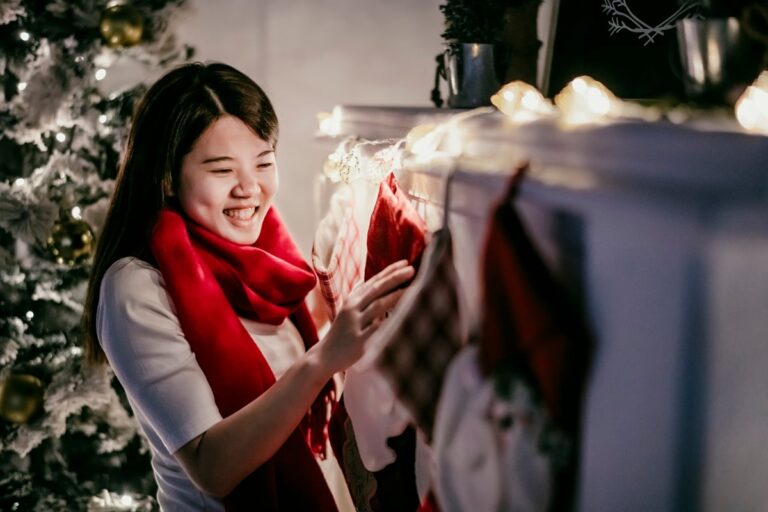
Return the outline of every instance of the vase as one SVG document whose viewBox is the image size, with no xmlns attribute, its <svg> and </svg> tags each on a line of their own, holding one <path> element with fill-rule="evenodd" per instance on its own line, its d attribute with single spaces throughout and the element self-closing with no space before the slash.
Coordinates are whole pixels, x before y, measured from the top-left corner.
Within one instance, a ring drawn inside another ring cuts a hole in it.
<svg viewBox="0 0 768 512">
<path fill-rule="evenodd" d="M 678 22 L 677 27 L 678 40 L 683 71 L 683 80 L 688 97 L 697 100 L 719 102 L 724 100 L 729 89 L 747 84 L 753 80 L 759 72 L 763 61 L 764 47 L 747 37 L 740 19 L 730 18 L 684 19 Z"/>
<path fill-rule="evenodd" d="M 505 45 L 474 43 L 450 43 L 444 53 L 445 76 L 448 86 L 448 92 L 447 105 L 452 108 L 472 108 L 491 104 L 490 98 L 503 85 L 509 63 L 510 49 Z"/>
</svg>

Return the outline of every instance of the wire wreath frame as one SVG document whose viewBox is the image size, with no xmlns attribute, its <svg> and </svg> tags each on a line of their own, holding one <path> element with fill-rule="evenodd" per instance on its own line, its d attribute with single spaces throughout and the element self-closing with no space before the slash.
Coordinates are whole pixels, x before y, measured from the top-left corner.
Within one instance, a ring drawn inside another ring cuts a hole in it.
<svg viewBox="0 0 768 512">
<path fill-rule="evenodd" d="M 639 39 L 644 42 L 644 47 L 652 43 L 665 32 L 674 29 L 678 20 L 687 17 L 702 17 L 694 11 L 702 6 L 699 0 L 689 0 L 680 5 L 677 10 L 657 25 L 652 26 L 641 19 L 629 9 L 628 0 L 603 0 L 602 9 L 610 18 L 608 23 L 610 36 L 625 31 L 637 34 Z"/>
</svg>

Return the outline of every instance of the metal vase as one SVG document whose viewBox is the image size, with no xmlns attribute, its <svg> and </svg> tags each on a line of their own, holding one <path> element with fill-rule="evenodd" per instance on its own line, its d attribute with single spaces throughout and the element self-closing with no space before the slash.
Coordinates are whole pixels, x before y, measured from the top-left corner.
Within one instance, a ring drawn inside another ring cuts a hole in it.
<svg viewBox="0 0 768 512">
<path fill-rule="evenodd" d="M 472 108 L 481 106 L 490 105 L 490 97 L 499 90 L 503 83 L 509 63 L 510 53 L 508 45 L 494 44 L 468 43 L 453 43 L 448 45 L 444 55 L 446 78 L 448 85 L 448 106 L 454 108 Z"/>
<path fill-rule="evenodd" d="M 735 18 L 711 18 L 707 19 L 682 19 L 676 25 L 686 93 L 691 98 L 718 101 L 733 86 L 751 80 L 757 73 L 761 55 L 754 52 L 754 44 L 747 39 L 740 21 Z"/>
</svg>

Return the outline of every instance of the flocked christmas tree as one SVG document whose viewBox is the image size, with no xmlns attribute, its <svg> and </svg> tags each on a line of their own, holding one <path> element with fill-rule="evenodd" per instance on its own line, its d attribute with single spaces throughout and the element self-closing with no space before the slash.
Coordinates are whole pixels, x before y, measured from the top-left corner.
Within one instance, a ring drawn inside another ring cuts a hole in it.
<svg viewBox="0 0 768 512">
<path fill-rule="evenodd" d="M 117 58 L 132 58 L 152 67 L 165 67 L 191 57 L 191 48 L 179 45 L 170 30 L 173 16 L 186 0 L 29 0 L 1 0 L 0 5 L 0 209 L 0 510 L 152 510 L 155 489 L 149 466 L 149 456 L 121 392 L 108 368 L 93 369 L 84 364 L 79 325 L 90 259 L 113 184 L 132 109 L 144 89 L 142 85 L 119 91 L 100 91 L 99 82 Z"/>
</svg>

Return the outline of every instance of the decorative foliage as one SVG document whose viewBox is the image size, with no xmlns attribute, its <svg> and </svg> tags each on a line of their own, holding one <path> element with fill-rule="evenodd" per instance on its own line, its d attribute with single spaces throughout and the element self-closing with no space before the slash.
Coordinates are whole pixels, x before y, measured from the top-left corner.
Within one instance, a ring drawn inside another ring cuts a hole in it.
<svg viewBox="0 0 768 512">
<path fill-rule="evenodd" d="M 504 27 L 505 18 L 504 11 L 509 8 L 540 4 L 542 0 L 447 0 L 445 4 L 438 6 L 444 16 L 446 29 L 442 34 L 443 39 L 450 42 L 493 43 L 498 42 Z"/>
</svg>

